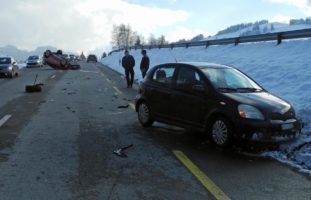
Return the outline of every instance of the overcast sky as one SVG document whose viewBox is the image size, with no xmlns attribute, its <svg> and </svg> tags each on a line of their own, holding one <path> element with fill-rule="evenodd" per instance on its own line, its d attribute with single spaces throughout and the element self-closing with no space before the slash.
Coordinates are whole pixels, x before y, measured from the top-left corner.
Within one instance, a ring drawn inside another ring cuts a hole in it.
<svg viewBox="0 0 311 200">
<path fill-rule="evenodd" d="M 213 0 L 110 0 L 50 0 L 46 1 L 38 0 L 0 0 L 1 4 L 0 11 L 0 46 L 13 45 L 21 49 L 32 50 L 39 46 L 44 46 L 49 45 L 66 51 L 79 52 L 83 51 L 88 52 L 96 49 L 106 51 L 110 50 L 111 33 L 113 24 L 129 24 L 133 30 L 141 34 L 148 40 L 151 32 L 156 38 L 163 34 L 168 41 L 172 42 L 183 38 L 190 39 L 199 34 L 204 34 L 204 36 L 213 35 L 219 31 L 229 26 L 241 23 L 253 22 L 265 19 L 271 22 L 276 21 L 287 22 L 292 18 L 305 18 L 311 15 L 311 0 Z"/>
</svg>

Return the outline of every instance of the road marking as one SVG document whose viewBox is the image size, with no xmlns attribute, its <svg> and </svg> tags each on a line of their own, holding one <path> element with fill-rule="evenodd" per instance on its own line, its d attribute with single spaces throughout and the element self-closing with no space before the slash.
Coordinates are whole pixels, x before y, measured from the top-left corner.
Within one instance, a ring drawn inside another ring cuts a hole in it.
<svg viewBox="0 0 311 200">
<path fill-rule="evenodd" d="M 53 75 L 49 78 L 53 79 L 57 76 L 55 75 Z"/>
<path fill-rule="evenodd" d="M 12 116 L 10 115 L 5 115 L 0 121 L 0 127 Z"/>
<path fill-rule="evenodd" d="M 174 155 L 179 159 L 182 164 L 186 166 L 189 171 L 194 175 L 209 192 L 214 196 L 216 200 L 230 200 L 230 198 L 210 179 L 193 163 L 191 161 L 185 154 L 178 150 L 173 150 Z"/>
<path fill-rule="evenodd" d="M 134 110 L 135 112 L 135 105 L 133 103 L 129 103 L 130 108 Z"/>
<path fill-rule="evenodd" d="M 106 78 L 107 82 L 112 83 L 110 80 L 111 79 Z"/>
<path fill-rule="evenodd" d="M 117 93 L 122 94 L 122 92 L 115 86 L 113 86 L 113 87 Z"/>
<path fill-rule="evenodd" d="M 80 70 L 80 72 L 89 73 L 101 73 L 97 71 L 92 71 L 84 70 Z"/>
</svg>

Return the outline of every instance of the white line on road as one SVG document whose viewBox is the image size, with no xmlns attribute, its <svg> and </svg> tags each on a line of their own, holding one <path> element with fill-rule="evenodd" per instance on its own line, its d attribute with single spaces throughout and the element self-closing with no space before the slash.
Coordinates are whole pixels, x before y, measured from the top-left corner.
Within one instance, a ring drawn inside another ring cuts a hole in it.
<svg viewBox="0 0 311 200">
<path fill-rule="evenodd" d="M 0 127 L 12 116 L 10 115 L 5 115 L 0 121 Z"/>
<path fill-rule="evenodd" d="M 55 75 L 54 75 L 49 78 L 53 79 L 57 76 Z"/>
</svg>

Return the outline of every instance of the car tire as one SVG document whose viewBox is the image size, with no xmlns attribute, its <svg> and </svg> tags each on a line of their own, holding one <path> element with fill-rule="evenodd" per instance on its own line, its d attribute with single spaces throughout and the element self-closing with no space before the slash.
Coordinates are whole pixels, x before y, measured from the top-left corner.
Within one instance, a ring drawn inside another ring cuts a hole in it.
<svg viewBox="0 0 311 200">
<path fill-rule="evenodd" d="M 10 73 L 9 78 L 13 79 L 15 74 L 13 70 L 12 69 L 11 75 Z"/>
<path fill-rule="evenodd" d="M 213 122 L 211 128 L 211 139 L 213 143 L 217 146 L 222 147 L 228 147 L 231 142 L 233 134 L 233 127 L 231 123 L 226 119 L 222 117 L 217 117 Z"/>
<path fill-rule="evenodd" d="M 153 124 L 154 120 L 152 118 L 152 114 L 150 108 L 150 107 L 146 102 L 142 102 L 140 103 L 139 103 L 137 111 L 138 115 L 139 122 L 140 122 L 143 127 L 149 127 Z"/>
</svg>

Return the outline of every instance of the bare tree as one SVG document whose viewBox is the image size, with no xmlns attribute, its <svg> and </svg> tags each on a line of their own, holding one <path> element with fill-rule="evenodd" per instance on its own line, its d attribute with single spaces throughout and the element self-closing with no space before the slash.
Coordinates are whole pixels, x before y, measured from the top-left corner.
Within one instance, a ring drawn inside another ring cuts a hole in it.
<svg viewBox="0 0 311 200">
<path fill-rule="evenodd" d="M 157 43 L 159 44 L 157 45 L 161 45 L 168 44 L 168 42 L 166 40 L 164 35 L 161 35 L 159 38 Z"/>
<path fill-rule="evenodd" d="M 112 35 L 112 39 L 111 43 L 113 47 L 114 48 L 118 48 L 118 49 L 122 48 L 126 49 L 133 45 L 135 40 L 134 41 L 135 35 L 131 29 L 130 25 L 127 25 L 121 24 L 119 25 L 113 25 Z"/>
<path fill-rule="evenodd" d="M 149 40 L 149 45 L 157 45 L 157 40 L 152 33 L 151 35 L 150 33 Z"/>
</svg>

